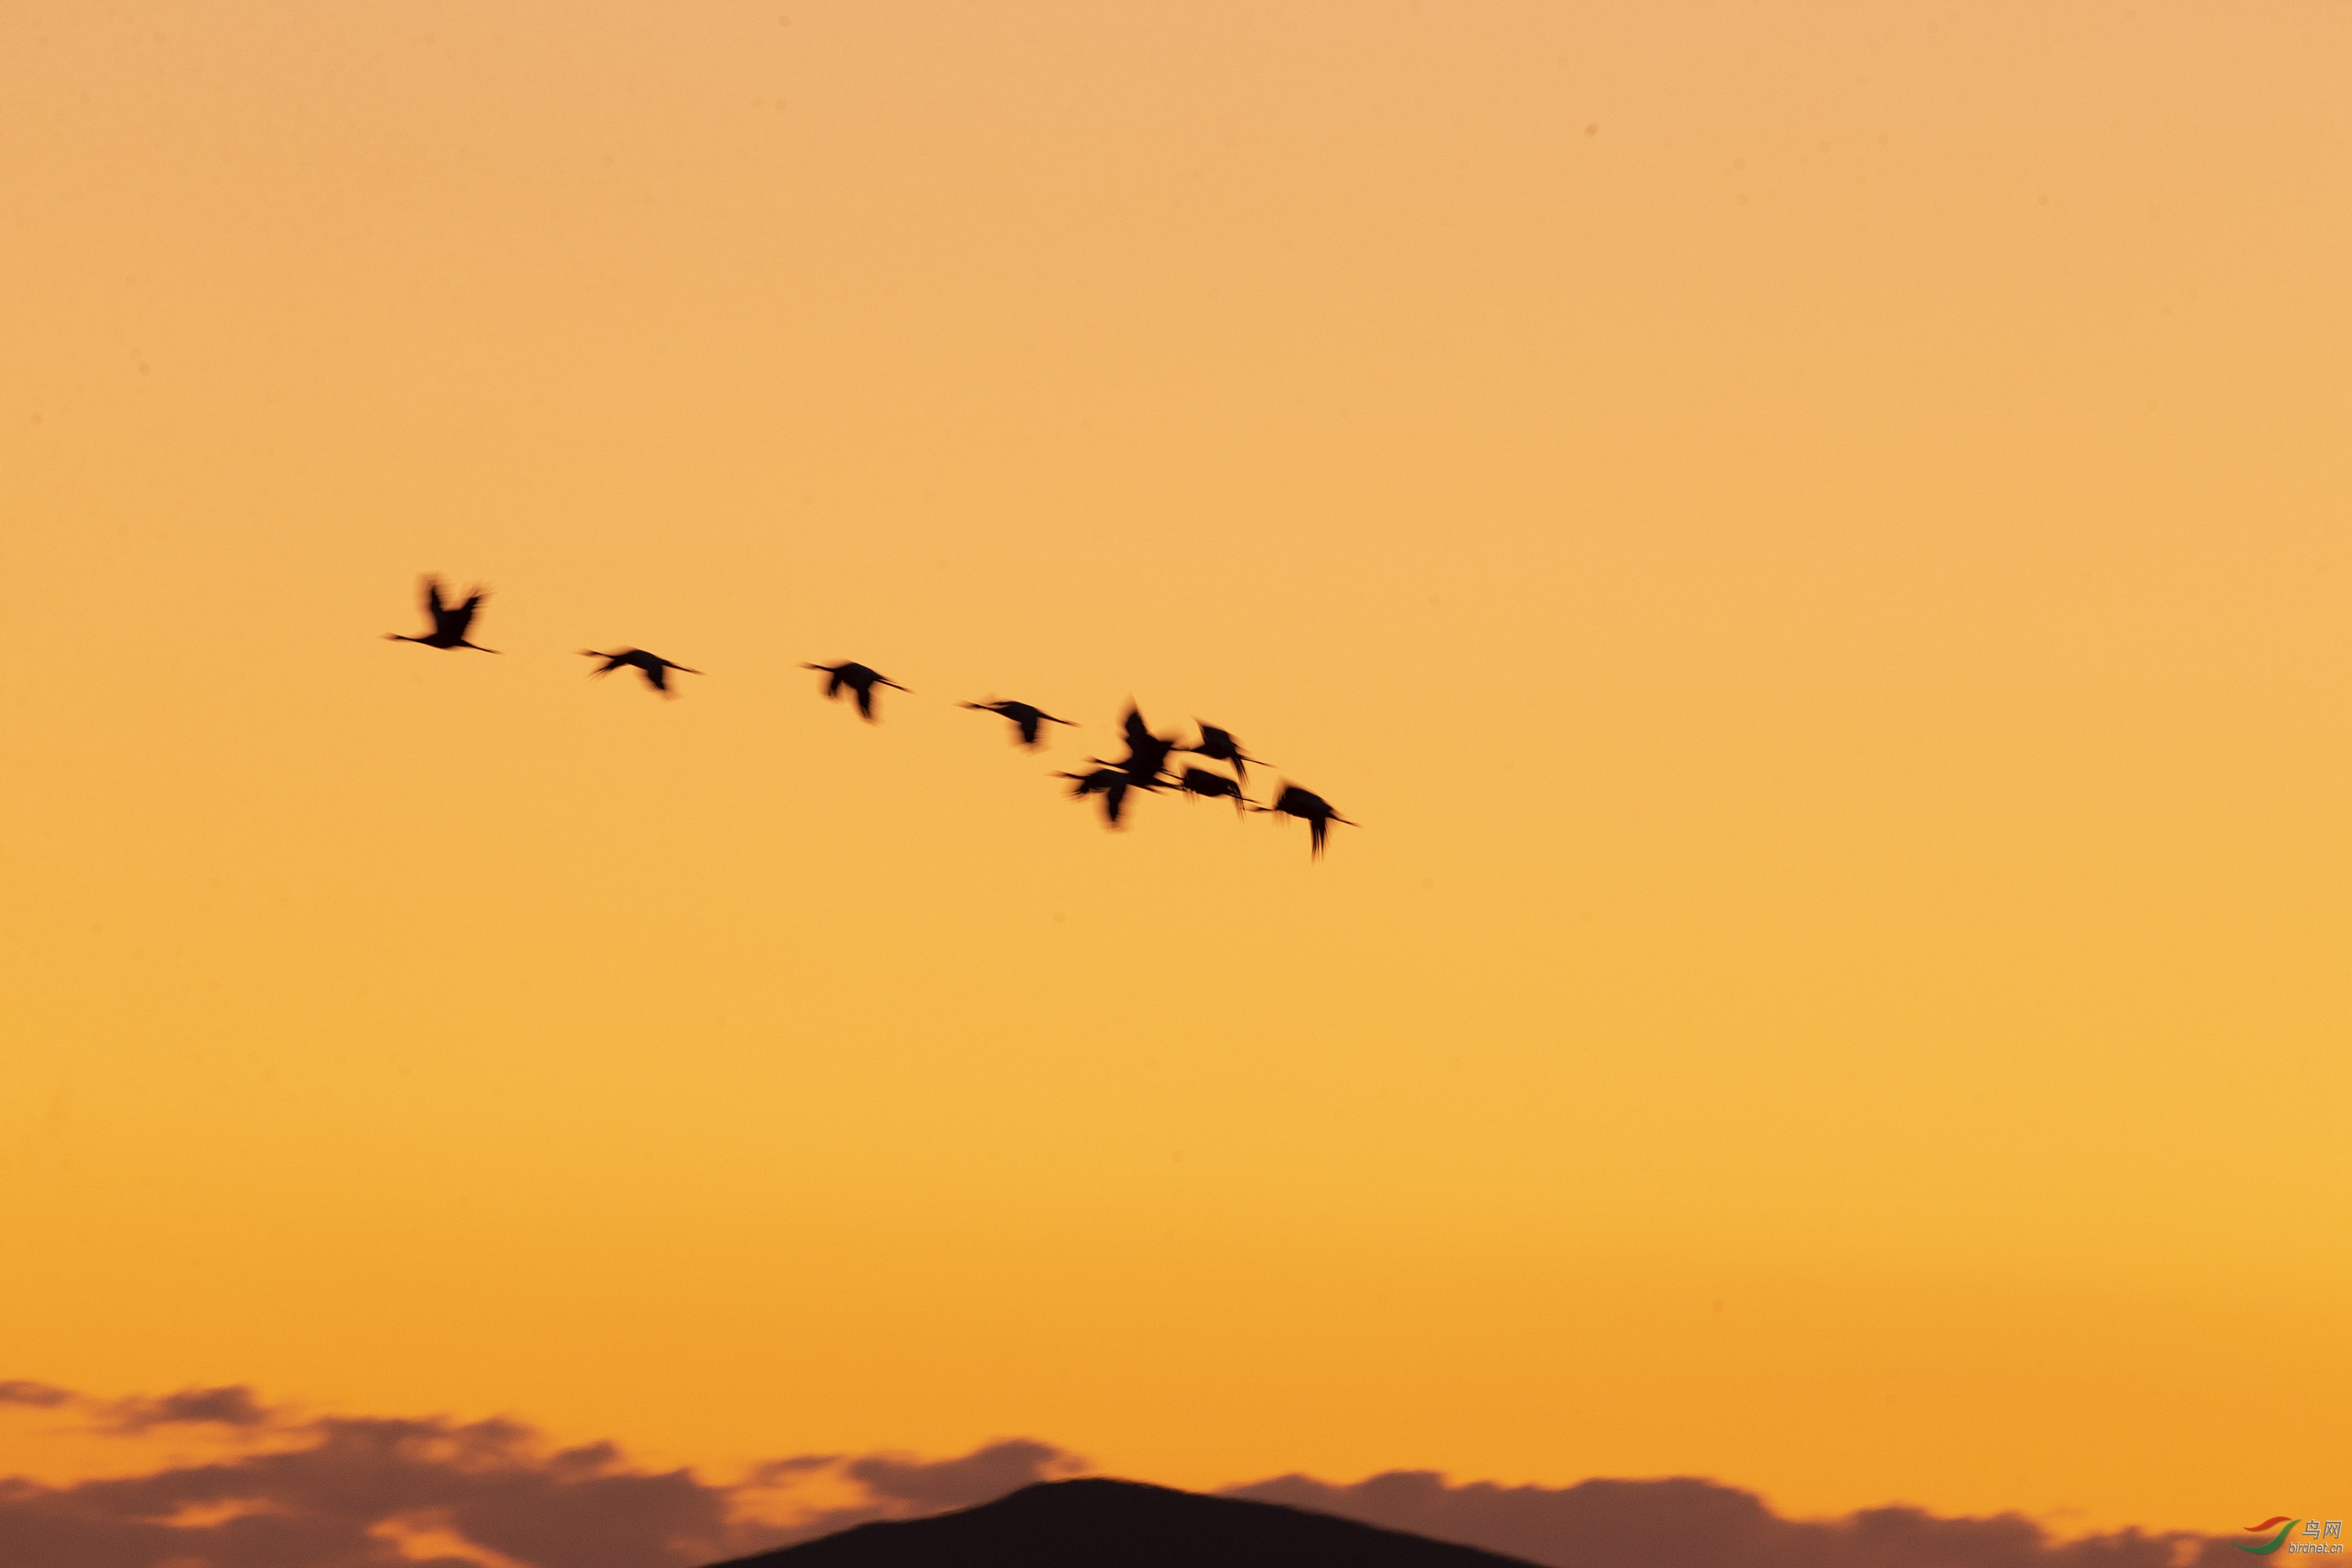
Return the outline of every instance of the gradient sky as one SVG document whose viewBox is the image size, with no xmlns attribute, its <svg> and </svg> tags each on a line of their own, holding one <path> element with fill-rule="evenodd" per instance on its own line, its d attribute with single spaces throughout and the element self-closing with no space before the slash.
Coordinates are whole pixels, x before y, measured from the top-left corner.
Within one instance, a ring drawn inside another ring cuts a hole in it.
<svg viewBox="0 0 2352 1568">
<path fill-rule="evenodd" d="M 0 539 L 11 656 L 0 699 L 0 1225 L 18 1272 L 0 1299 L 1 1373 L 115 1392 L 230 1381 L 348 1409 L 503 1411 L 681 1462 L 1041 1436 L 1117 1472 L 1182 1485 L 1413 1466 L 1515 1481 L 1705 1473 L 1802 1514 L 1883 1502 L 2205 1530 L 2340 1506 L 2351 1362 L 2351 1027 L 2352 542 L 2352 12 L 2338 0 L 2211 3 L 842 3 L 14 0 L 0 19 Z M 1360 821 L 1314 866 L 1297 826 L 1153 798 L 1114 837 L 1043 775 L 1099 747 L 1130 694 L 1160 722 L 1218 721 Z M 478 656 L 398 646 L 424 570 L 495 584 Z M 1086 720 L 1040 759 L 952 701 L 994 693 Z M 796 665 L 846 657 L 912 686 L 864 727 Z M 634 643 L 707 671 L 668 704 L 573 656 Z"/>
</svg>

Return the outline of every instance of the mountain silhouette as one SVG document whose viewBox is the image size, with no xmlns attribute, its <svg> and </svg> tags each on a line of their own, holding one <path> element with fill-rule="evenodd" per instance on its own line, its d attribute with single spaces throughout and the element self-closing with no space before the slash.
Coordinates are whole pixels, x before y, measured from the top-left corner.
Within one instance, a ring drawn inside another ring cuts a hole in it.
<svg viewBox="0 0 2352 1568">
<path fill-rule="evenodd" d="M 868 1523 L 824 1538 L 711 1568 L 1532 1568 L 1525 1561 L 1276 1504 L 1207 1496 L 1129 1481 L 1087 1479 L 1034 1484 L 981 1507 L 911 1521 Z"/>
</svg>

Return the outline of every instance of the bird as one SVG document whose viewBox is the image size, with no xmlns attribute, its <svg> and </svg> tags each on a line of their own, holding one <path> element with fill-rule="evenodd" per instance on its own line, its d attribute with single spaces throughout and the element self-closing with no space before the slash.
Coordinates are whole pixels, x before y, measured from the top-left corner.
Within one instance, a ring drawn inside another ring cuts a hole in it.
<svg viewBox="0 0 2352 1568">
<path fill-rule="evenodd" d="M 1013 721 L 1018 730 L 1019 744 L 1034 749 L 1042 744 L 1040 734 L 1042 723 L 1048 722 L 1075 727 L 1074 721 L 1060 719 L 1027 703 L 1014 700 L 960 703 L 962 708 L 994 713 Z"/>
<path fill-rule="evenodd" d="M 1238 813 L 1249 804 L 1241 785 L 1236 780 L 1203 768 L 1187 767 L 1177 781 L 1177 787 L 1187 796 L 1211 798 L 1231 797 Z"/>
<path fill-rule="evenodd" d="M 1237 781 L 1246 785 L 1246 763 L 1264 760 L 1249 756 L 1241 743 L 1229 731 L 1195 720 L 1201 733 L 1201 741 L 1198 746 L 1180 749 L 1188 752 L 1227 763 L 1234 768 Z"/>
<path fill-rule="evenodd" d="M 829 699 L 837 699 L 845 686 L 852 689 L 860 715 L 869 722 L 875 721 L 872 688 L 879 685 L 904 691 L 908 689 L 861 663 L 846 662 L 835 666 L 804 663 L 803 668 L 828 674 L 824 695 Z"/>
<path fill-rule="evenodd" d="M 1162 781 L 1161 773 L 1169 755 L 1177 749 L 1174 739 L 1154 734 L 1131 701 L 1122 719 L 1122 731 L 1128 745 L 1128 756 L 1108 764 L 1126 773 L 1134 786 L 1155 790 Z M 1088 759 L 1101 763 L 1102 759 Z"/>
<path fill-rule="evenodd" d="M 640 649 L 631 648 L 614 652 L 581 650 L 583 656 L 605 659 L 606 663 L 591 673 L 593 679 L 624 667 L 634 668 L 640 671 L 650 687 L 667 698 L 676 695 L 667 689 L 667 671 L 674 669 L 686 673 L 702 673 Z"/>
<path fill-rule="evenodd" d="M 1340 815 L 1322 796 L 1286 781 L 1273 805 L 1250 808 L 1259 812 L 1285 815 L 1306 820 L 1309 826 L 1312 857 L 1318 858 L 1324 849 L 1328 824 L 1334 822 L 1358 826 Z"/>
<path fill-rule="evenodd" d="M 443 650 L 463 647 L 497 654 L 502 650 L 488 650 L 468 641 L 466 635 L 488 591 L 478 584 L 463 603 L 452 605 L 444 603 L 440 581 L 436 575 L 423 577 L 424 607 L 434 626 L 427 637 L 411 637 L 401 634 L 385 634 L 386 640 L 404 640 Z"/>
<path fill-rule="evenodd" d="M 1132 784 L 1129 775 L 1120 768 L 1103 766 L 1087 773 L 1057 773 L 1055 776 L 1075 781 L 1076 786 L 1069 793 L 1071 799 L 1082 799 L 1090 795 L 1101 794 L 1106 826 L 1118 828 L 1127 794 Z"/>
</svg>

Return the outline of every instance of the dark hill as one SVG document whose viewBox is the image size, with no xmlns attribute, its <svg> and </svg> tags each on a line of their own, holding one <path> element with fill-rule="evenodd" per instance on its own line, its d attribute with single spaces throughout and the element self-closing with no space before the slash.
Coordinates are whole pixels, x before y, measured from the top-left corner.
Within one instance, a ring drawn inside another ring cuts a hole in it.
<svg viewBox="0 0 2352 1568">
<path fill-rule="evenodd" d="M 1531 1568 L 1524 1561 L 1275 1504 L 1205 1496 L 1128 1481 L 1094 1479 L 1036 1484 L 982 1507 L 918 1520 L 865 1524 L 831 1536 L 712 1568 Z"/>
</svg>

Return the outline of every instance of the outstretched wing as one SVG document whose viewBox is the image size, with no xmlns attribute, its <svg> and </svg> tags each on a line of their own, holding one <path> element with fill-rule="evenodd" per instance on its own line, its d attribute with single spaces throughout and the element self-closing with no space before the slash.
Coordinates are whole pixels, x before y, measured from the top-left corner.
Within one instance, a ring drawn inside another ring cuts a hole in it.
<svg viewBox="0 0 2352 1568">
<path fill-rule="evenodd" d="M 486 595 L 485 591 L 478 586 L 462 604 L 436 614 L 436 626 L 459 639 L 463 638 Z"/>
</svg>

